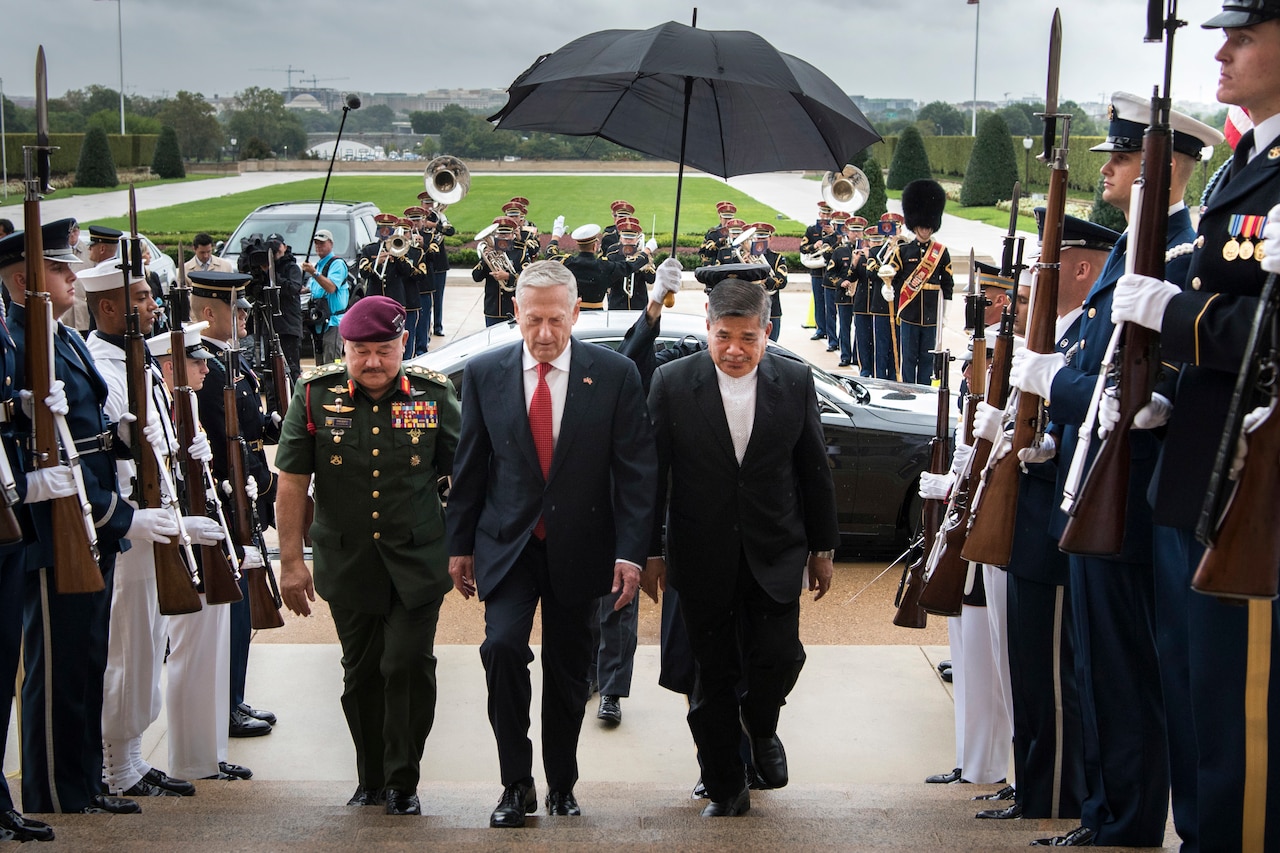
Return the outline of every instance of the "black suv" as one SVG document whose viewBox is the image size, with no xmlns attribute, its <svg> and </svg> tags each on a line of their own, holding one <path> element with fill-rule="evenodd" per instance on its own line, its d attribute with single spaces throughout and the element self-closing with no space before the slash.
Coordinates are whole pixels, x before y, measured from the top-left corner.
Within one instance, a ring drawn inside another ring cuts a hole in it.
<svg viewBox="0 0 1280 853">
<path fill-rule="evenodd" d="M 315 225 L 318 200 L 272 203 L 256 208 L 239 225 L 220 252 L 221 256 L 236 264 L 241 250 L 241 240 L 255 235 L 265 238 L 274 232 L 282 235 L 300 264 L 312 249 L 309 243 Z M 326 200 L 320 215 L 319 228 L 328 229 L 334 236 L 333 252 L 353 266 L 361 247 L 375 240 L 376 228 L 373 217 L 379 212 L 377 206 L 369 202 Z"/>
</svg>

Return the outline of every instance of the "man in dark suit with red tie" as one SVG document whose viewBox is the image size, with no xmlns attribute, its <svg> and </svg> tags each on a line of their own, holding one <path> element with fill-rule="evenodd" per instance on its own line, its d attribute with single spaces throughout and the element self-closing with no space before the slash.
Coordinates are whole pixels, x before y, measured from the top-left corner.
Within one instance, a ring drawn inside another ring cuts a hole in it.
<svg viewBox="0 0 1280 853">
<path fill-rule="evenodd" d="M 738 816 L 749 809 L 748 786 L 740 746 L 743 730 L 748 735 L 754 768 L 764 787 L 783 787 L 788 781 L 785 753 L 776 733 L 781 704 L 797 679 L 805 658 L 798 634 L 800 596 L 808 569 L 808 585 L 818 599 L 830 588 L 833 552 L 839 541 L 833 484 L 809 365 L 764 352 L 771 326 L 769 297 L 755 281 L 728 278 L 712 285 L 708 300 L 708 350 L 664 364 L 654 375 L 648 400 L 658 450 L 658 501 L 649 554 L 661 554 L 666 519 L 665 558 L 651 558 L 641 581 L 652 595 L 667 577 L 679 596 L 697 670 L 687 721 L 698 748 L 709 802 L 703 816 Z"/>
<path fill-rule="evenodd" d="M 578 774 L 576 751 L 587 698 L 591 640 L 587 618 L 596 598 L 619 592 L 616 608 L 626 607 L 635 596 L 648 550 L 657 468 L 639 375 L 634 363 L 608 349 L 583 344 L 570 337 L 580 304 L 573 274 L 557 261 L 542 261 L 523 269 L 516 288 L 515 313 L 524 341 L 471 360 L 463 376 L 462 423 L 447 517 L 451 577 L 464 598 L 476 594 L 485 602 L 486 637 L 481 647 L 489 694 L 489 717 L 497 740 L 504 793 L 489 822 L 492 827 L 520 827 L 537 806 L 529 736 L 531 691 L 529 642 L 535 610 L 541 602 L 543 685 L 541 713 L 542 749 L 548 792 L 545 804 L 549 815 L 580 815 L 573 790 Z"/>
</svg>

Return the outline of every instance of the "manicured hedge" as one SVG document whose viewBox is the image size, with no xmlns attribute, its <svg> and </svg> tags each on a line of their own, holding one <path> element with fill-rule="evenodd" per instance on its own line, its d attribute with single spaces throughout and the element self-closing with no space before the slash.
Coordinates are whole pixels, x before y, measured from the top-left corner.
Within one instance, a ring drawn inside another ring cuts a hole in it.
<svg viewBox="0 0 1280 853">
<path fill-rule="evenodd" d="M 116 168 L 123 169 L 145 167 L 151 165 L 158 136 L 151 134 L 132 134 L 128 135 L 108 134 L 107 139 Z M 76 171 L 85 134 L 50 134 L 50 145 L 55 148 L 51 156 L 51 168 L 54 174 L 70 174 Z M 11 178 L 21 175 L 23 167 L 23 147 L 36 145 L 36 135 L 32 133 L 6 133 L 5 140 L 6 157 Z"/>
</svg>

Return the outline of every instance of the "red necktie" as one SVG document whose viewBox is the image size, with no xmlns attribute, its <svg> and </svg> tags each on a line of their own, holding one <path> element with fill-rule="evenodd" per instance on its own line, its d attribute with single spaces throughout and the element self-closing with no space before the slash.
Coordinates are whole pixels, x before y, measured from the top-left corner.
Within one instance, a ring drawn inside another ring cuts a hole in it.
<svg viewBox="0 0 1280 853">
<path fill-rule="evenodd" d="M 553 452 L 552 407 L 551 395 L 546 379 L 546 374 L 553 366 L 549 363 L 537 363 L 538 380 L 531 401 L 529 412 L 530 427 L 544 478 L 549 475 Z M 539 539 L 545 539 L 545 523 L 540 517 L 533 534 Z"/>
</svg>

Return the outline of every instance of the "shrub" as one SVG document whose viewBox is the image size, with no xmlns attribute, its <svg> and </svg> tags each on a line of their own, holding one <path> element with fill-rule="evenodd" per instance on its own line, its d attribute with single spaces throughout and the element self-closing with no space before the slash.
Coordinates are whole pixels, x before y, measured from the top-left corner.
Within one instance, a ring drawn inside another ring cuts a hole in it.
<svg viewBox="0 0 1280 853">
<path fill-rule="evenodd" d="M 878 221 L 879 217 L 887 211 L 887 195 L 882 167 L 875 157 L 867 156 L 860 167 L 867 176 L 870 189 L 868 199 L 858 213 L 872 223 Z"/>
<path fill-rule="evenodd" d="M 960 204 L 965 207 L 994 205 L 997 201 L 1009 198 L 1014 184 L 1018 181 L 1018 168 L 1007 124 L 1000 114 L 992 113 L 984 118 L 971 152 L 960 193 Z"/>
<path fill-rule="evenodd" d="M 104 131 L 97 126 L 86 132 L 76 173 L 76 186 L 114 188 L 119 183 L 112 154 Z"/>
<path fill-rule="evenodd" d="M 895 148 L 888 175 L 887 184 L 888 189 L 900 190 L 913 180 L 922 179 L 932 179 L 932 173 L 927 153 L 920 132 L 913 126 L 907 126 L 902 132 Z"/>
<path fill-rule="evenodd" d="M 152 172 L 160 178 L 173 179 L 185 178 L 185 169 L 176 132 L 172 126 L 164 126 L 161 130 L 156 146 L 154 157 L 151 166 Z"/>
</svg>

